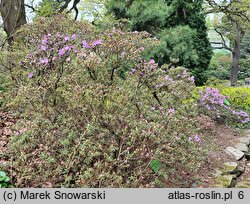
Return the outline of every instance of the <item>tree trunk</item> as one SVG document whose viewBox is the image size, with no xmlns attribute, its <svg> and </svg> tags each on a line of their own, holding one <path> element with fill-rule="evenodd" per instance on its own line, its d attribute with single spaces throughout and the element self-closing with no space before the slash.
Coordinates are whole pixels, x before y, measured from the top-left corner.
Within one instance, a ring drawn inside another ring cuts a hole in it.
<svg viewBox="0 0 250 204">
<path fill-rule="evenodd" d="M 24 0 L 1 0 L 0 6 L 0 10 L 3 21 L 4 29 L 7 34 L 9 44 L 12 44 L 14 36 L 13 35 L 19 27 L 23 26 L 22 25 L 27 23 L 26 18 L 24 2 Z"/>
<path fill-rule="evenodd" d="M 232 63 L 231 76 L 230 78 L 231 82 L 231 86 L 236 86 L 237 84 L 237 78 L 239 70 L 239 66 L 240 52 L 240 47 L 241 33 L 240 29 L 237 29 L 237 37 L 234 41 L 234 46 L 232 54 Z"/>
</svg>

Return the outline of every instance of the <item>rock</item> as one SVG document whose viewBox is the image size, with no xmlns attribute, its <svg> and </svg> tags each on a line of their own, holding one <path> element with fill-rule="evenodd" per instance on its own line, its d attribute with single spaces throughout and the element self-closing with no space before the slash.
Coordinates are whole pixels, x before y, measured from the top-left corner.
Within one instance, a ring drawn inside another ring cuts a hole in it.
<svg viewBox="0 0 250 204">
<path fill-rule="evenodd" d="M 237 180 L 235 176 L 233 175 L 224 175 L 220 176 L 217 178 L 218 182 L 217 186 L 218 185 L 220 185 L 227 188 L 231 188 L 235 186 L 237 184 Z"/>
<path fill-rule="evenodd" d="M 245 143 L 239 143 L 234 147 L 237 149 L 244 152 L 248 152 L 249 148 L 248 147 Z"/>
<path fill-rule="evenodd" d="M 215 184 L 217 185 L 213 185 L 212 188 L 226 188 L 224 186 L 220 184 Z"/>
<path fill-rule="evenodd" d="M 221 170 L 217 169 L 215 169 L 215 173 L 212 174 L 216 177 L 217 177 L 223 174 L 223 172 Z"/>
<path fill-rule="evenodd" d="M 247 136 L 250 136 L 250 129 L 243 131 L 243 134 Z"/>
<path fill-rule="evenodd" d="M 225 151 L 227 153 L 234 156 L 236 159 L 236 160 L 240 160 L 244 155 L 244 153 L 240 150 L 237 149 L 233 147 L 227 147 Z"/>
<path fill-rule="evenodd" d="M 235 162 L 225 162 L 222 167 L 221 169 L 222 173 L 222 175 L 228 174 L 232 174 L 236 172 L 237 170 L 238 164 Z"/>
<path fill-rule="evenodd" d="M 239 139 L 240 143 L 245 143 L 243 144 L 249 145 L 250 143 L 250 137 L 243 137 Z"/>
<path fill-rule="evenodd" d="M 250 188 L 250 181 L 243 181 L 239 183 L 234 187 L 239 188 Z"/>
</svg>

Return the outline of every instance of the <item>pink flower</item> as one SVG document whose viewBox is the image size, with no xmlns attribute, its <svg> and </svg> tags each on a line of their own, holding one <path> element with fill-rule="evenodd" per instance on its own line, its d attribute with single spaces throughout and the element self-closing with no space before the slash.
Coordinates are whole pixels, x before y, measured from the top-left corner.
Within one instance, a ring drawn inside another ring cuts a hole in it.
<svg viewBox="0 0 250 204">
<path fill-rule="evenodd" d="M 70 46 L 68 46 L 64 47 L 65 52 L 66 51 L 69 51 L 71 49 Z"/>
<path fill-rule="evenodd" d="M 28 76 L 28 78 L 32 78 L 33 77 L 33 73 L 29 73 Z"/>
<path fill-rule="evenodd" d="M 44 38 L 42 41 L 42 45 L 46 45 L 48 42 L 47 38 Z"/>
<path fill-rule="evenodd" d="M 87 55 L 84 51 L 82 54 L 83 59 L 86 59 Z"/>
<path fill-rule="evenodd" d="M 65 54 L 65 49 L 63 48 L 61 49 L 59 49 L 59 55 L 62 56 Z"/>
<path fill-rule="evenodd" d="M 170 110 L 169 108 L 167 114 L 170 114 L 171 115 L 175 113 L 175 109 L 174 108 L 170 108 Z"/>
<path fill-rule="evenodd" d="M 94 47 L 98 45 L 101 45 L 102 44 L 102 40 L 100 39 L 97 40 L 92 43 L 93 48 Z"/>
<path fill-rule="evenodd" d="M 43 45 L 42 44 L 40 48 L 42 49 L 40 50 L 46 51 L 47 50 L 47 46 Z"/>
<path fill-rule="evenodd" d="M 144 51 L 144 47 L 140 47 L 139 49 L 140 51 Z"/>
<path fill-rule="evenodd" d="M 190 81 L 195 82 L 194 76 L 191 76 L 189 79 Z"/>
<path fill-rule="evenodd" d="M 152 58 L 149 62 L 149 64 L 154 64 L 155 62 Z"/>
<path fill-rule="evenodd" d="M 196 136 L 195 134 L 194 139 L 196 142 L 201 142 L 201 138 L 197 135 Z"/>
<path fill-rule="evenodd" d="M 47 65 L 49 63 L 48 58 L 43 58 L 45 59 L 40 59 L 40 63 L 43 64 Z"/>
<path fill-rule="evenodd" d="M 84 41 L 83 39 L 82 43 L 85 48 L 90 49 L 91 48 L 85 39 Z"/>
<path fill-rule="evenodd" d="M 71 39 L 76 40 L 76 34 L 72 34 Z"/>
<path fill-rule="evenodd" d="M 69 36 L 65 36 L 64 40 L 67 41 L 71 40 L 70 39 L 70 37 Z"/>
<path fill-rule="evenodd" d="M 70 62 L 71 58 L 69 56 L 67 59 L 66 57 L 66 62 Z"/>
</svg>

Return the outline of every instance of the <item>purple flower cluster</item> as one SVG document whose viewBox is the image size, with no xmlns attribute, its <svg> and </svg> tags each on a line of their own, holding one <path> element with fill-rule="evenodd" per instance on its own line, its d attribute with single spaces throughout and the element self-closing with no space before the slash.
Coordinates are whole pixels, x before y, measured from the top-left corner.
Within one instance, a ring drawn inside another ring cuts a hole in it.
<svg viewBox="0 0 250 204">
<path fill-rule="evenodd" d="M 103 40 L 99 39 L 89 42 L 85 41 L 87 40 L 82 40 L 82 44 L 81 45 L 78 43 L 79 39 L 78 39 L 76 34 L 68 35 L 58 33 L 54 35 L 50 34 L 47 34 L 43 36 L 40 42 L 38 40 L 38 48 L 36 52 L 30 53 L 26 56 L 28 64 L 30 65 L 43 66 L 47 66 L 54 67 L 54 65 L 58 62 L 67 62 L 67 63 L 71 62 L 73 58 L 71 57 L 76 56 L 80 56 L 84 61 L 87 57 L 88 49 L 92 49 L 103 44 Z M 29 78 L 33 78 L 30 75 L 29 76 Z"/>
<path fill-rule="evenodd" d="M 172 82 L 174 82 L 172 78 L 167 75 L 165 75 L 164 80 L 160 83 L 155 85 L 155 88 L 160 88 L 165 86 L 165 87 L 170 85 L 174 83 Z"/>
<path fill-rule="evenodd" d="M 175 109 L 173 108 L 169 108 L 167 112 L 167 115 L 171 115 L 171 117 L 174 113 L 175 115 Z"/>
<path fill-rule="evenodd" d="M 195 77 L 193 76 L 189 76 L 186 69 L 185 68 L 181 74 L 177 74 L 176 77 L 179 78 L 186 79 L 194 83 L 195 81 Z"/>
<path fill-rule="evenodd" d="M 227 98 L 226 96 L 220 94 L 219 90 L 215 88 L 212 88 L 208 87 L 202 91 L 200 91 L 200 102 L 201 106 L 208 110 L 210 112 L 215 112 L 217 116 L 217 118 L 220 118 L 222 113 L 226 110 L 232 113 L 232 114 L 238 118 L 240 118 L 241 123 L 245 123 L 250 121 L 249 116 L 246 112 L 242 111 L 240 111 L 238 112 L 225 105 L 224 102 Z"/>
<path fill-rule="evenodd" d="M 199 143 L 201 142 L 201 137 L 200 139 L 199 135 L 196 135 L 192 137 L 188 137 L 188 141 L 191 141 L 189 142 L 194 141 L 196 142 Z"/>
<path fill-rule="evenodd" d="M 249 115 L 247 113 L 243 111 L 239 111 L 239 112 L 232 110 L 232 113 L 235 115 L 241 117 L 239 118 L 243 118 L 241 121 L 241 123 L 246 123 L 250 121 Z"/>
<path fill-rule="evenodd" d="M 150 61 L 143 60 L 140 65 L 142 66 L 136 68 L 130 69 L 132 70 L 128 73 L 132 75 L 138 74 L 142 77 L 144 77 L 153 73 L 156 69 L 158 65 L 157 64 L 153 59 L 148 60 Z"/>
<path fill-rule="evenodd" d="M 205 90 L 200 92 L 200 103 L 205 106 L 208 110 L 217 110 L 217 106 L 219 106 L 227 108 L 228 107 L 224 105 L 224 102 L 226 98 L 226 96 L 221 95 L 218 89 L 214 88 L 207 87 Z"/>
</svg>

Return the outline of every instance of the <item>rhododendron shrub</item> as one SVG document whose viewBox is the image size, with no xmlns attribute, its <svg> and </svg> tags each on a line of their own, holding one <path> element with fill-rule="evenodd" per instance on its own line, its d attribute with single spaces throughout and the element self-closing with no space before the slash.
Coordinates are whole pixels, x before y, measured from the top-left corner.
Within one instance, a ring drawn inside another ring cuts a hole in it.
<svg viewBox="0 0 250 204">
<path fill-rule="evenodd" d="M 216 120 L 218 120 L 223 122 L 244 123 L 242 124 L 249 122 L 249 114 L 243 111 L 237 111 L 230 107 L 230 105 L 226 103 L 227 99 L 227 96 L 222 95 L 218 89 L 208 87 L 200 91 L 200 97 L 199 102 L 200 110 L 207 115 Z"/>
<path fill-rule="evenodd" d="M 18 71 L 16 75 L 19 84 L 10 106 L 18 112 L 19 116 L 12 142 L 12 149 L 13 165 L 18 178 L 16 186 L 26 186 L 35 182 L 38 186 L 47 186 L 49 181 L 53 187 L 63 186 L 68 187 L 150 187 L 174 185 L 177 179 L 180 183 L 186 174 L 194 172 L 199 168 L 205 150 L 202 136 L 198 132 L 196 105 L 183 104 L 183 100 L 189 99 L 194 88 L 194 79 L 182 68 L 168 69 L 165 65 L 161 68 L 152 60 L 146 60 L 142 57 L 144 51 L 152 46 L 157 42 L 149 37 L 147 33 L 131 32 L 124 32 L 115 29 L 103 31 L 98 31 L 85 24 L 72 32 L 67 30 L 63 31 L 58 24 L 54 26 L 53 21 L 45 21 L 41 28 L 30 36 L 26 33 L 34 28 L 32 24 L 24 27 L 20 34 L 24 33 L 26 37 L 20 42 L 27 51 L 20 60 Z M 160 163 L 160 169 L 152 168 L 152 161 Z M 190 186 L 193 180 L 185 180 L 184 188 Z"/>
</svg>

